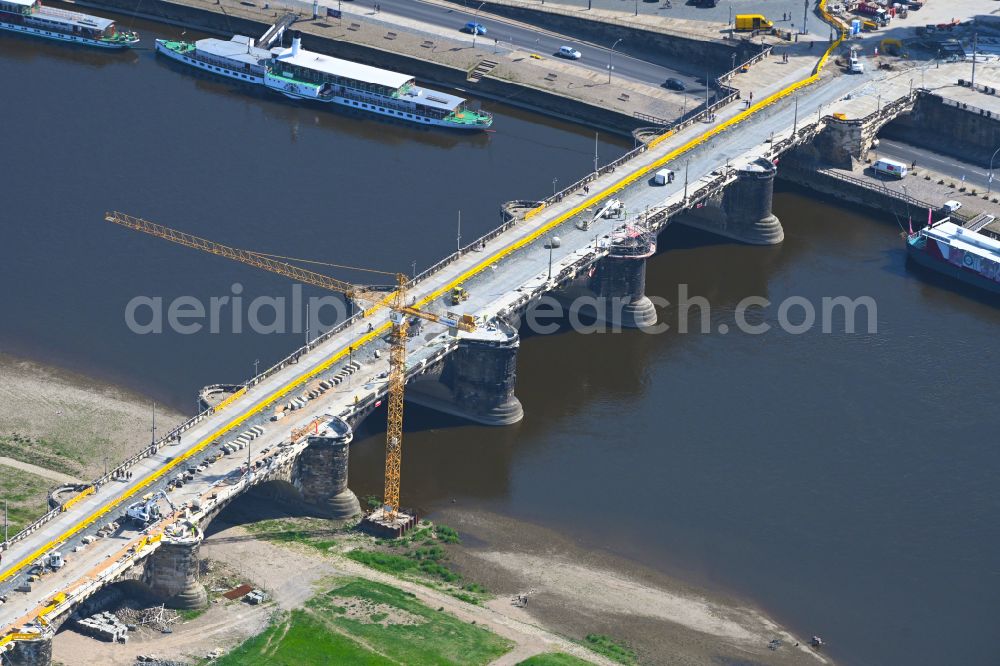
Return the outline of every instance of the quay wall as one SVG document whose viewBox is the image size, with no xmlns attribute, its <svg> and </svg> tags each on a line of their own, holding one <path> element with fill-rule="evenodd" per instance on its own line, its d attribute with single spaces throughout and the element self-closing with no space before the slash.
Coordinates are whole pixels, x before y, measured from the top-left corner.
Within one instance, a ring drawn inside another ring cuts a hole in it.
<svg viewBox="0 0 1000 666">
<path fill-rule="evenodd" d="M 840 205 L 852 204 L 864 207 L 880 214 L 893 213 L 893 219 L 904 219 L 907 210 L 925 211 L 930 207 L 938 210 L 938 206 L 887 188 L 877 182 L 818 169 L 803 164 L 794 164 L 784 161 L 777 171 L 778 180 L 806 189 Z M 952 215 L 961 219 L 962 215 Z"/>
<path fill-rule="evenodd" d="M 935 152 L 961 159 L 987 168 L 993 152 L 1000 143 L 1000 114 L 975 107 L 970 104 L 950 100 L 935 94 L 923 94 L 918 97 L 912 113 L 902 116 L 886 125 L 879 136 L 903 141 L 931 149 Z"/>
<path fill-rule="evenodd" d="M 742 39 L 727 41 L 702 39 L 677 33 L 670 33 L 630 24 L 616 23 L 591 17 L 582 12 L 578 15 L 552 11 L 543 5 L 535 6 L 514 5 L 486 0 L 482 4 L 482 11 L 533 25 L 597 44 L 609 45 L 620 39 L 624 40 L 618 51 L 626 53 L 640 53 L 647 56 L 653 53 L 659 53 L 671 59 L 681 59 L 688 62 L 696 62 L 709 67 L 713 71 L 730 69 L 733 54 L 737 53 L 737 62 L 743 62 L 760 52 L 761 46 Z M 465 0 L 445 0 L 451 3 L 462 6 L 466 5 Z M 472 6 L 479 7 L 481 0 L 477 0 Z"/>
<path fill-rule="evenodd" d="M 305 30 L 305 42 L 310 50 L 374 66 L 412 74 L 424 83 L 457 89 L 470 96 L 489 99 L 605 130 L 631 138 L 633 130 L 647 123 L 632 116 L 543 89 L 486 76 L 474 84 L 469 82 L 465 70 L 426 60 L 414 54 L 377 48 L 364 44 L 335 39 Z M 270 24 L 222 12 L 165 0 L 147 0 L 137 7 L 131 0 L 76 0 L 73 4 L 117 12 L 228 37 L 235 32 L 256 37 L 264 33 Z M 309 20 L 295 25 L 291 29 L 307 29 L 313 21 Z"/>
</svg>

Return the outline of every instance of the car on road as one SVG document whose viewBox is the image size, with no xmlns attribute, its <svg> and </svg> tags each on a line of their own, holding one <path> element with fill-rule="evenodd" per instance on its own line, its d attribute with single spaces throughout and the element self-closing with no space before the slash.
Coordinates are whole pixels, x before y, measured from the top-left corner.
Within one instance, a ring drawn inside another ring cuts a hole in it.
<svg viewBox="0 0 1000 666">
<path fill-rule="evenodd" d="M 676 78 L 669 78 L 664 82 L 665 87 L 671 90 L 678 91 L 683 91 L 687 88 L 682 81 Z"/>
<path fill-rule="evenodd" d="M 559 48 L 558 55 L 561 57 L 574 60 L 582 58 L 582 53 L 578 50 L 570 46 L 562 46 Z"/>
<path fill-rule="evenodd" d="M 483 25 L 476 22 L 467 22 L 462 30 L 470 34 L 477 35 L 487 35 L 487 29 Z"/>
</svg>

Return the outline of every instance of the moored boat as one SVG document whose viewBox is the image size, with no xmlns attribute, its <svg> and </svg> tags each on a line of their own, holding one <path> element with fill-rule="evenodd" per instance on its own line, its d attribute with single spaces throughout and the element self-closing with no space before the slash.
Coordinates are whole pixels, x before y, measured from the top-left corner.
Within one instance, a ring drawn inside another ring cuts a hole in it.
<svg viewBox="0 0 1000 666">
<path fill-rule="evenodd" d="M 412 76 L 348 61 L 305 50 L 301 46 L 301 35 L 295 32 L 290 49 L 273 49 L 274 55 L 265 78 L 266 86 L 289 97 L 331 103 L 420 124 L 466 130 L 480 130 L 489 128 L 493 121 L 492 115 L 486 112 L 469 108 L 464 98 L 418 86 Z"/>
<path fill-rule="evenodd" d="M 300 33 L 295 32 L 290 48 L 274 48 L 269 51 L 255 46 L 253 38 L 237 35 L 228 40 L 205 39 L 192 42 L 156 40 L 155 49 L 159 54 L 193 67 L 225 77 L 263 86 L 288 98 L 334 104 L 422 125 L 464 130 L 483 130 L 492 126 L 493 116 L 487 112 L 470 108 L 464 98 L 419 86 L 412 76 L 331 57 L 302 49 Z"/>
<path fill-rule="evenodd" d="M 908 235 L 907 242 L 908 255 L 917 263 L 930 269 L 976 287 L 1000 294 L 1000 227 L 994 220 L 993 216 L 980 216 L 962 226 L 948 218 L 930 223 L 926 227 Z"/>
<path fill-rule="evenodd" d="M 255 47 L 253 38 L 236 35 L 228 41 L 212 38 L 202 39 L 195 42 L 188 42 L 157 39 L 154 47 L 156 52 L 177 61 L 204 71 L 249 83 L 263 85 L 267 64 L 271 57 L 271 51 Z"/>
<path fill-rule="evenodd" d="M 139 43 L 139 37 L 133 30 L 119 30 L 114 20 L 71 11 L 43 6 L 40 0 L 0 0 L 0 29 L 53 40 L 111 49 L 122 49 L 132 47 Z"/>
</svg>

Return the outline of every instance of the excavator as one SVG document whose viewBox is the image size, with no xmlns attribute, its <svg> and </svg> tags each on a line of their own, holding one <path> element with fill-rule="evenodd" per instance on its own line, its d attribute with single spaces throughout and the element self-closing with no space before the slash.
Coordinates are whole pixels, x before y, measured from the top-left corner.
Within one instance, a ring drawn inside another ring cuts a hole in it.
<svg viewBox="0 0 1000 666">
<path fill-rule="evenodd" d="M 162 517 L 158 503 L 158 500 L 162 498 L 168 503 L 172 510 L 176 511 L 177 507 L 170 499 L 164 491 L 158 491 L 146 495 L 139 501 L 129 505 L 126 511 L 126 516 L 141 527 L 145 527 L 158 520 Z"/>
</svg>

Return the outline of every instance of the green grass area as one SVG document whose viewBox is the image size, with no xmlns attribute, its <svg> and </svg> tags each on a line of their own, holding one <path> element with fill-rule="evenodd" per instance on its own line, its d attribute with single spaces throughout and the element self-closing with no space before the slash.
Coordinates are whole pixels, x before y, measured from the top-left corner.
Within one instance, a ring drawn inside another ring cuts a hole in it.
<svg viewBox="0 0 1000 666">
<path fill-rule="evenodd" d="M 615 662 L 629 666 L 638 664 L 638 655 L 625 643 L 614 639 L 605 635 L 597 634 L 588 634 L 582 644 L 591 650 L 608 658 Z"/>
<path fill-rule="evenodd" d="M 312 598 L 303 609 L 294 611 L 217 662 L 223 666 L 250 664 L 269 666 L 336 664 L 383 665 L 459 664 L 468 665 L 487 664 L 512 649 L 512 643 L 481 627 L 463 622 L 448 614 L 430 609 L 410 594 L 389 586 L 359 579 L 347 579 L 325 593 Z M 347 607 L 352 605 L 356 612 L 349 612 Z"/>
<path fill-rule="evenodd" d="M 207 606 L 206 608 L 194 609 L 183 609 L 178 611 L 179 616 L 184 622 L 193 620 L 204 614 L 208 610 Z"/>
<path fill-rule="evenodd" d="M 461 575 L 449 568 L 447 551 L 443 545 L 460 543 L 459 535 L 454 529 L 422 520 L 417 527 L 399 539 L 375 539 L 376 549 L 361 547 L 346 552 L 348 558 L 382 572 L 405 577 L 441 590 L 465 602 L 479 604 L 490 596 L 485 587 L 475 583 L 463 584 Z M 334 527 L 322 519 L 305 518 L 267 520 L 246 525 L 247 530 L 262 539 L 281 544 L 302 544 L 326 553 L 352 533 L 351 528 Z"/>
<path fill-rule="evenodd" d="M 329 521 L 316 518 L 299 518 L 297 519 L 282 519 L 266 520 L 245 525 L 247 530 L 261 539 L 281 544 L 303 544 L 321 551 L 325 553 L 337 544 L 336 535 L 344 531 L 340 528 L 333 527 Z"/>
<path fill-rule="evenodd" d="M 49 507 L 47 502 L 48 490 L 57 484 L 51 480 L 20 470 L 0 464 L 0 498 L 8 501 L 9 536 L 13 536 L 25 525 L 31 522 L 48 511 Z"/>
<path fill-rule="evenodd" d="M 80 452 L 57 440 L 46 439 L 16 434 L 0 435 L 0 456 L 11 458 L 75 476 L 79 476 L 83 467 L 84 461 Z"/>
<path fill-rule="evenodd" d="M 363 564 L 384 572 L 396 574 L 421 572 L 433 579 L 438 579 L 450 583 L 455 583 L 461 580 L 461 576 L 451 570 L 442 563 L 447 557 L 443 549 L 439 546 L 430 546 L 408 551 L 400 555 L 377 551 L 369 551 L 358 549 L 348 552 L 347 557 Z"/>
<path fill-rule="evenodd" d="M 349 638 L 330 630 L 324 621 L 306 611 L 296 610 L 283 622 L 273 625 L 261 634 L 246 641 L 232 652 L 214 662 L 219 666 L 244 666 L 251 663 L 260 666 L 287 666 L 331 664 L 356 664 L 360 666 L 391 666 L 397 663 L 365 648 Z"/>
<path fill-rule="evenodd" d="M 517 666 L 589 666 L 590 662 L 581 659 L 572 655 L 564 653 L 545 653 L 530 657 L 527 659 L 518 663 Z"/>
</svg>

